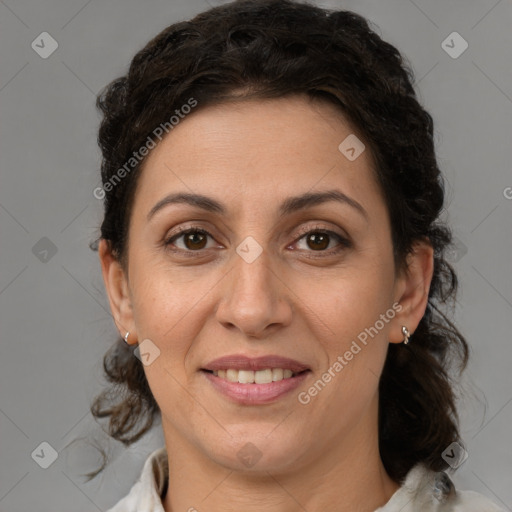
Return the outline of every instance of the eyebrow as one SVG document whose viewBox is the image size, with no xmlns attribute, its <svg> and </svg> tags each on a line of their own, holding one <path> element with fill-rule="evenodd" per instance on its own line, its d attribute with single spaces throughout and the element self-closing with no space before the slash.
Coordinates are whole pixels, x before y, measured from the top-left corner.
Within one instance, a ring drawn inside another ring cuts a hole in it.
<svg viewBox="0 0 512 512">
<path fill-rule="evenodd" d="M 312 193 L 308 192 L 298 196 L 288 198 L 284 200 L 279 209 L 279 217 L 285 216 L 300 210 L 322 204 L 331 201 L 335 201 L 350 206 L 357 211 L 368 221 L 368 215 L 366 211 L 360 203 L 338 190 L 330 190 L 326 191 Z M 225 215 L 227 210 L 221 203 L 214 199 L 201 194 L 185 193 L 174 193 L 168 195 L 156 203 L 147 215 L 148 222 L 160 209 L 172 204 L 187 204 L 214 213 Z"/>
</svg>

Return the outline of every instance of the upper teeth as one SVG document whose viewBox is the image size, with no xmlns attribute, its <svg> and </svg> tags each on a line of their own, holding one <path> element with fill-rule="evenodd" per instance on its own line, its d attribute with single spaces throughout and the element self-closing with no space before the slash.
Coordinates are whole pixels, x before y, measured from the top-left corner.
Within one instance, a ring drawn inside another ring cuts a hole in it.
<svg viewBox="0 0 512 512">
<path fill-rule="evenodd" d="M 275 368 L 273 369 L 268 369 L 256 371 L 246 370 L 240 370 L 232 369 L 213 371 L 213 374 L 230 382 L 236 382 L 246 384 L 253 383 L 260 384 L 264 384 L 282 380 L 288 378 L 290 378 L 294 375 L 292 371 L 288 369 Z"/>
</svg>

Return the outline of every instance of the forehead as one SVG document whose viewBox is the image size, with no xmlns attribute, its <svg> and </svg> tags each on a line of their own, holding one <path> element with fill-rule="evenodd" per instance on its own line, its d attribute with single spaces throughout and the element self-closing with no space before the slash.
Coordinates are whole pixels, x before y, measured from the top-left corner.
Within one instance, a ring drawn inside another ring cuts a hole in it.
<svg viewBox="0 0 512 512">
<path fill-rule="evenodd" d="M 372 158 L 367 146 L 355 159 L 347 158 L 345 141 L 358 144 L 354 130 L 336 107 L 324 102 L 312 101 L 305 97 L 290 97 L 270 100 L 252 100 L 201 108 L 184 118 L 151 152 L 144 163 L 137 190 L 134 209 L 149 212 L 156 201 L 166 194 L 177 191 L 206 194 L 219 198 L 237 210 L 255 208 L 279 203 L 283 198 L 311 191 L 336 188 L 370 206 L 381 194 L 374 177 Z M 356 146 L 356 152 L 361 150 L 362 146 Z"/>
</svg>

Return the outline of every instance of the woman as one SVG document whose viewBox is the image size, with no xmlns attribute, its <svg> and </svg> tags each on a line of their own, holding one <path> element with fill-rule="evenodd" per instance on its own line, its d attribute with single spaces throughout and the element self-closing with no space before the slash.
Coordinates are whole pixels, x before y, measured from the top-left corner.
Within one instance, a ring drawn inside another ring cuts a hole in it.
<svg viewBox="0 0 512 512">
<path fill-rule="evenodd" d="M 347 11 L 332 12 L 297 2 L 247 0 L 224 5 L 167 28 L 134 57 L 127 75 L 112 82 L 97 100 L 104 116 L 100 130 L 103 186 L 94 192 L 106 202 L 98 250 L 105 284 L 120 339 L 105 356 L 105 370 L 114 387 L 99 396 L 91 408 L 95 417 L 109 417 L 109 435 L 127 444 L 137 441 L 160 417 L 166 446 L 150 454 L 139 480 L 111 512 L 200 510 L 339 511 L 494 511 L 500 509 L 478 493 L 456 490 L 445 470 L 460 465 L 465 455 L 459 435 L 448 361 L 468 362 L 467 342 L 439 308 L 456 294 L 457 279 L 444 254 L 451 241 L 450 229 L 438 219 L 444 201 L 443 182 L 435 158 L 432 117 L 419 105 L 412 87 L 412 74 L 395 48 L 380 39 L 360 16 Z"/>
</svg>

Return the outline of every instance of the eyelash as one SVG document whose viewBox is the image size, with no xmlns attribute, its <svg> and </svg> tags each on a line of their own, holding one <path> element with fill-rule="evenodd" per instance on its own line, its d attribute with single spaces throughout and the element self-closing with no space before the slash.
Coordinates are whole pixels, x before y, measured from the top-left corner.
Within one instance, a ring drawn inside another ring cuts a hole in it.
<svg viewBox="0 0 512 512">
<path fill-rule="evenodd" d="M 339 243 L 338 247 L 334 249 L 318 251 L 307 251 L 312 253 L 317 252 L 322 254 L 313 256 L 312 254 L 309 258 L 325 257 L 325 255 L 331 256 L 337 254 L 343 250 L 352 247 L 352 245 L 350 241 L 334 231 L 320 227 L 306 229 L 299 232 L 299 237 L 294 244 L 311 234 L 326 234 L 337 239 Z M 211 237 L 213 240 L 213 236 L 207 231 L 199 227 L 191 227 L 189 228 L 180 228 L 178 232 L 173 235 L 169 238 L 165 240 L 164 244 L 167 249 L 175 253 L 179 253 L 193 257 L 207 249 L 201 249 L 196 251 L 180 249 L 172 249 L 171 244 L 181 237 L 193 233 L 199 233 Z"/>
</svg>

